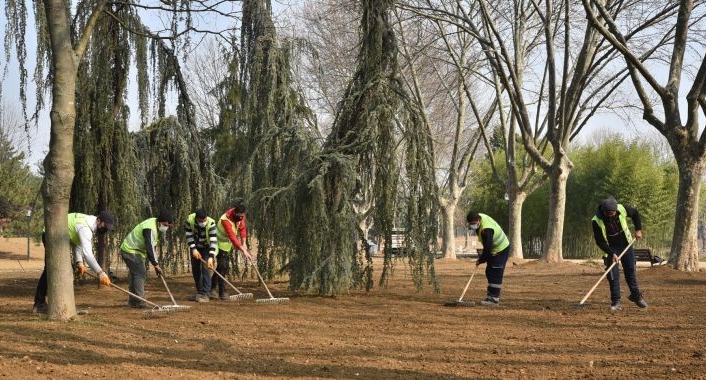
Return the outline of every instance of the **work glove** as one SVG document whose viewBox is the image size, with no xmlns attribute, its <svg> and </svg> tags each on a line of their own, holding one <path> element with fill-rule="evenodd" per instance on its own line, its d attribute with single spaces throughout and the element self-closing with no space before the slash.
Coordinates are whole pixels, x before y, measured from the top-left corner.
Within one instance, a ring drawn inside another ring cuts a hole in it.
<svg viewBox="0 0 706 380">
<path fill-rule="evenodd" d="M 154 268 L 157 275 L 162 276 L 164 275 L 164 273 L 162 269 L 159 265 L 155 265 Z"/>
<path fill-rule="evenodd" d="M 99 278 L 100 284 L 107 286 L 109 286 L 111 283 L 109 276 L 104 272 L 102 272 L 99 274 Z"/>
<path fill-rule="evenodd" d="M 196 260 L 201 260 L 202 257 L 199 251 L 195 249 L 192 249 L 192 257 Z"/>
<path fill-rule="evenodd" d="M 85 266 L 81 263 L 82 264 L 77 264 L 76 273 L 80 276 L 84 276 L 86 272 L 86 266 Z"/>
<path fill-rule="evenodd" d="M 214 260 L 213 258 L 209 258 L 207 264 L 207 268 L 211 270 L 214 270 Z"/>
</svg>

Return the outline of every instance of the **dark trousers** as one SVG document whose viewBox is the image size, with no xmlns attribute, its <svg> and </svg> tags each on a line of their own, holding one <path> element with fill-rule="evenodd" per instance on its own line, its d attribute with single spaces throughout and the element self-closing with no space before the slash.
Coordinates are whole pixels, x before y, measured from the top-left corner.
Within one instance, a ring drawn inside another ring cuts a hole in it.
<svg viewBox="0 0 706 380">
<path fill-rule="evenodd" d="M 486 265 L 485 273 L 488 283 L 487 292 L 488 296 L 498 298 L 500 297 L 505 267 L 509 256 L 510 246 L 490 257 Z"/>
<path fill-rule="evenodd" d="M 42 274 L 41 274 L 38 282 L 34 300 L 34 304 L 37 305 L 46 303 L 46 296 L 48 287 L 47 276 L 46 261 L 47 263 L 46 251 L 44 261 L 45 265 Z M 45 232 L 42 235 L 42 241 L 44 247 L 45 245 Z"/>
<path fill-rule="evenodd" d="M 230 257 L 231 251 L 227 251 L 219 250 L 218 254 L 216 258 L 217 264 L 217 271 L 221 276 L 225 278 L 229 273 L 229 269 Z M 227 290 L 225 281 L 214 273 L 212 277 L 211 288 L 211 292 L 218 286 L 219 295 L 226 294 Z"/>
<path fill-rule="evenodd" d="M 196 288 L 198 294 L 205 295 L 211 290 L 212 274 L 201 260 L 195 259 L 191 256 L 191 261 L 192 273 Z M 197 248 L 197 249 L 201 255 L 203 260 L 206 261 L 210 258 L 209 247 Z"/>
<path fill-rule="evenodd" d="M 639 288 L 636 275 L 636 261 L 633 248 L 631 246 L 620 259 L 625 279 L 630 290 L 631 295 L 639 296 L 641 294 Z M 608 280 L 612 302 L 619 301 L 621 297 L 619 271 L 619 266 L 615 264 L 608 275 Z M 604 257 L 604 262 L 606 270 L 613 263 L 611 254 L 606 257 Z M 618 255 L 625 249 L 625 245 L 621 247 L 610 247 L 613 253 Z"/>
<path fill-rule="evenodd" d="M 37 305 L 46 303 L 46 297 L 48 285 L 47 284 L 47 277 L 46 262 L 45 258 L 45 267 L 40 277 L 38 282 L 34 300 L 34 304 Z"/>
</svg>

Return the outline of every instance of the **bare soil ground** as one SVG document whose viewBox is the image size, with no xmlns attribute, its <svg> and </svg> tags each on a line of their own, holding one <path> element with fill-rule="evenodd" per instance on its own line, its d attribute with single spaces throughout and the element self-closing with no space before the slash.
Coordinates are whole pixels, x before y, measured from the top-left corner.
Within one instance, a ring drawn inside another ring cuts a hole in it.
<svg viewBox="0 0 706 380">
<path fill-rule="evenodd" d="M 77 306 L 90 311 L 67 323 L 53 322 L 31 312 L 32 298 L 42 265 L 41 247 L 32 245 L 32 261 L 22 261 L 26 256 L 26 241 L 0 238 L 0 377 L 69 379 L 92 378 L 161 378 L 286 379 L 300 378 L 393 379 L 549 379 L 706 378 L 706 329 L 702 328 L 706 307 L 706 273 L 682 273 L 665 266 L 639 269 L 638 277 L 651 307 L 641 310 L 624 298 L 624 310 L 610 313 L 607 283 L 603 282 L 583 307 L 577 305 L 603 272 L 596 264 L 562 263 L 554 266 L 535 262 L 510 263 L 506 271 L 501 308 L 443 307 L 444 302 L 457 300 L 473 269 L 473 260 L 437 261 L 436 268 L 443 290 L 437 295 L 428 287 L 417 293 L 411 282 L 409 268 L 400 260 L 388 288 L 336 297 L 306 296 L 288 293 L 285 281 L 269 284 L 276 297 L 290 297 L 289 304 L 257 304 L 253 301 L 196 303 L 185 300 L 193 291 L 191 275 L 171 276 L 167 279 L 178 303 L 192 306 L 189 311 L 145 319 L 141 312 L 126 307 L 126 295 L 112 288 L 99 288 L 93 283 L 75 287 Z M 162 305 L 171 303 L 159 280 L 150 274 L 147 298 Z M 472 282 L 465 299 L 478 300 L 484 297 L 486 281 L 480 269 Z M 253 278 L 236 279 L 235 285 L 261 299 L 268 296 Z M 125 276 L 120 274 L 119 286 L 126 287 Z"/>
</svg>

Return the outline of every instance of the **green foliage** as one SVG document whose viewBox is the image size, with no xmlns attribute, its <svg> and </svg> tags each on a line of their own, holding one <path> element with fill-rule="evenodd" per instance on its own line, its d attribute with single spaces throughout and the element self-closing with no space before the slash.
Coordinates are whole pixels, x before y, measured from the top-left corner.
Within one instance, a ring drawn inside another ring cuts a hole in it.
<svg viewBox="0 0 706 380">
<path fill-rule="evenodd" d="M 0 125 L 0 218 L 9 223 L 8 229 L 3 232 L 4 236 L 24 234 L 27 227 L 26 210 L 31 209 L 36 212 L 39 208 L 34 205 L 41 183 L 41 179 L 35 176 L 24 162 L 24 153 L 20 152 L 13 146 L 3 125 Z M 33 236 L 39 227 L 37 223 L 32 224 Z M 38 220 L 37 215 L 33 215 L 33 220 Z"/>
<path fill-rule="evenodd" d="M 563 247 L 564 258 L 589 257 L 599 254 L 593 240 L 591 220 L 601 200 L 612 194 L 619 202 L 638 208 L 642 218 L 644 238 L 639 245 L 652 247 L 658 252 L 669 247 L 672 232 L 678 179 L 677 167 L 673 161 L 664 162 L 653 145 L 638 140 L 628 141 L 618 135 L 606 137 L 590 146 L 578 147 L 573 150 L 571 156 L 575 166 L 568 178 Z M 549 185 L 545 184 L 528 196 L 523 208 L 522 232 L 523 250 L 525 257 L 537 257 L 541 252 L 541 243 L 546 233 L 548 213 Z M 482 210 L 491 215 L 504 227 L 507 219 L 507 206 L 502 198 L 503 191 L 495 181 L 491 181 L 490 169 L 486 163 L 479 163 L 475 170 L 477 181 L 464 196 L 465 207 Z"/>
<path fill-rule="evenodd" d="M 638 140 L 626 141 L 619 136 L 609 136 L 596 147 L 585 147 L 577 149 L 573 155 L 576 166 L 567 184 L 567 205 L 566 230 L 567 242 L 572 239 L 581 240 L 581 236 L 588 236 L 593 244 L 590 219 L 594 214 L 600 201 L 610 195 L 614 196 L 618 201 L 638 209 L 642 218 L 644 238 L 639 243 L 657 249 L 669 245 L 673 230 L 674 210 L 678 183 L 675 162 L 661 162 L 654 147 Z M 599 253 L 591 243 L 589 252 L 577 253 L 582 256 Z"/>
</svg>

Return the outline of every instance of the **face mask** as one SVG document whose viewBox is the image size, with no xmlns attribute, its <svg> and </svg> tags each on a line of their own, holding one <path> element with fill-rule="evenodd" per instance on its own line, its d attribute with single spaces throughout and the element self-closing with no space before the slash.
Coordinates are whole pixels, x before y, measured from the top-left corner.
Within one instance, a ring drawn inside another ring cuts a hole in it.
<svg viewBox="0 0 706 380">
<path fill-rule="evenodd" d="M 234 221 L 237 222 L 243 219 L 243 217 L 238 215 L 235 215 L 233 218 Z"/>
<path fill-rule="evenodd" d="M 206 226 L 206 222 L 197 222 L 198 226 L 200 227 L 204 227 Z"/>
<path fill-rule="evenodd" d="M 479 222 L 474 224 L 469 225 L 469 228 L 472 230 L 477 230 L 479 227 L 480 223 Z"/>
<path fill-rule="evenodd" d="M 161 223 L 158 227 L 158 230 L 163 233 L 165 233 L 168 229 L 169 227 L 165 225 L 161 225 Z"/>
</svg>

